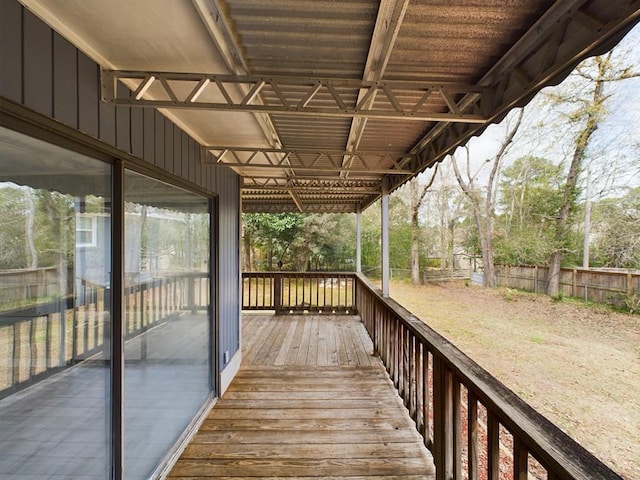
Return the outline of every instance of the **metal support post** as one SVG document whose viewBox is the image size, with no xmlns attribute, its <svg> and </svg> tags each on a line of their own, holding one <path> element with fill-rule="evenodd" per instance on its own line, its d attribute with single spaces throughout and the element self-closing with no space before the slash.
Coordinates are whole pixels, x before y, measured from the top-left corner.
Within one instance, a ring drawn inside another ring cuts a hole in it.
<svg viewBox="0 0 640 480">
<path fill-rule="evenodd" d="M 382 183 L 381 210 L 381 254 L 382 276 L 382 293 L 383 297 L 389 297 L 389 281 L 390 277 L 389 258 L 389 191 L 388 180 L 386 176 Z"/>
<path fill-rule="evenodd" d="M 356 215 L 356 273 L 362 273 L 361 262 L 361 210 L 359 205 Z"/>
</svg>

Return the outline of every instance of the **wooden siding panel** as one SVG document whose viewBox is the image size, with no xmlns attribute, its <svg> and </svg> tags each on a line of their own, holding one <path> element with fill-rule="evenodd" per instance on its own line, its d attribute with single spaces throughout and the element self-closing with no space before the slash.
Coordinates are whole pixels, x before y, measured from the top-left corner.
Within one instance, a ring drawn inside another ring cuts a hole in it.
<svg viewBox="0 0 640 480">
<path fill-rule="evenodd" d="M 164 167 L 166 171 L 173 173 L 174 169 L 174 158 L 173 143 L 174 135 L 173 137 L 174 124 L 169 120 L 165 118 L 164 139 Z"/>
<path fill-rule="evenodd" d="M 153 163 L 160 168 L 165 168 L 165 150 L 164 141 L 165 121 L 165 117 L 157 111 L 155 111 L 155 155 Z"/>
<path fill-rule="evenodd" d="M 131 111 L 131 153 L 139 158 L 143 158 L 144 142 L 144 114 L 143 109 L 133 108 Z"/>
<path fill-rule="evenodd" d="M 114 144 L 108 140 L 115 137 L 115 123 L 113 119 L 114 112 L 112 107 L 102 104 L 99 99 L 99 70 L 97 65 L 88 57 L 81 52 L 77 52 L 78 78 L 78 122 L 80 130 L 94 137 L 98 137 L 109 143 Z M 103 111 L 103 105 L 108 108 Z"/>
<path fill-rule="evenodd" d="M 173 132 L 174 126 L 170 119 L 165 119 L 164 126 L 164 169 L 169 172 L 173 173 Z"/>
<path fill-rule="evenodd" d="M 181 137 L 182 142 L 181 165 L 181 176 L 186 179 L 190 178 L 189 177 L 189 149 L 190 137 L 184 132 L 182 132 Z"/>
<path fill-rule="evenodd" d="M 99 100 L 99 135 L 100 139 L 111 145 L 116 145 L 116 111 L 115 107 Z"/>
<path fill-rule="evenodd" d="M 131 153 L 131 116 L 130 107 L 116 106 L 116 147 L 128 153 Z M 126 98 L 131 95 L 130 90 L 122 84 L 118 82 L 117 86 L 118 92 L 118 96 Z"/>
<path fill-rule="evenodd" d="M 144 136 L 143 155 L 143 159 L 150 163 L 154 163 L 155 149 L 155 111 L 151 109 L 143 109 L 144 119 Z"/>
<path fill-rule="evenodd" d="M 174 160 L 173 173 L 178 176 L 182 176 L 182 164 L 183 160 L 182 153 L 182 136 L 183 132 L 178 128 L 174 127 L 173 131 L 174 135 L 173 146 L 174 155 L 173 156 Z"/>
<path fill-rule="evenodd" d="M 24 15 L 23 49 L 24 95 L 24 105 L 38 112 L 51 117 L 53 113 L 53 93 L 52 30 L 30 12 L 25 10 Z"/>
<path fill-rule="evenodd" d="M 228 350 L 230 359 L 239 347 L 239 323 L 232 320 L 238 316 L 240 295 L 239 288 L 238 252 L 239 208 L 239 183 L 237 175 L 228 169 L 216 169 L 216 188 L 220 196 L 219 222 L 220 254 L 220 294 L 221 342 L 220 363 L 224 368 L 224 352 Z"/>
<path fill-rule="evenodd" d="M 187 177 L 190 181 L 195 183 L 196 165 L 196 150 L 197 146 L 196 141 L 189 137 L 188 152 L 188 173 Z"/>
<path fill-rule="evenodd" d="M 71 127 L 78 128 L 78 82 L 77 59 L 77 49 L 60 35 L 54 32 L 53 38 L 53 113 L 55 118 L 59 121 Z"/>
<path fill-rule="evenodd" d="M 18 2 L 8 2 L 4 1 L 0 3 L 0 66 L 0 95 L 8 99 L 18 103 L 22 103 L 22 87 L 23 83 L 22 56 L 22 26 L 23 22 L 22 17 L 22 8 Z"/>
</svg>

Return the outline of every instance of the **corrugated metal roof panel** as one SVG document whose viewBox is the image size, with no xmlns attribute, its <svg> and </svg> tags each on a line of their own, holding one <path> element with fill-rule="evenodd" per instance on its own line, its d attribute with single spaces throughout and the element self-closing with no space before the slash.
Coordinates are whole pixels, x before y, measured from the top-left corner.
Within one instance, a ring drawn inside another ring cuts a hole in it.
<svg viewBox="0 0 640 480">
<path fill-rule="evenodd" d="M 235 75 L 239 82 L 229 87 L 228 97 L 246 101 L 214 111 L 212 103 L 225 101 L 225 94 L 212 88 L 201 95 L 208 107 L 193 112 L 188 96 L 202 78 L 181 84 L 179 80 L 168 81 L 182 100 L 166 106 L 171 118 L 204 145 L 272 149 L 278 151 L 252 157 L 247 151 L 226 153 L 221 161 L 245 177 L 244 205 L 247 210 L 271 210 L 343 211 L 369 205 L 379 194 L 363 191 L 308 189 L 299 183 L 295 200 L 290 192 L 274 193 L 272 189 L 299 179 L 331 180 L 346 179 L 373 182 L 379 187 L 386 174 L 393 189 L 493 123 L 500 120 L 511 107 L 524 104 L 545 85 L 562 80 L 581 59 L 612 47 L 640 18 L 637 3 L 626 0 L 304 0 L 137 0 L 20 0 L 105 67 L 143 71 L 133 88 L 154 72 L 164 71 Z M 173 100 L 160 81 L 150 88 L 144 100 Z M 420 81 L 424 86 L 392 90 L 392 80 Z M 283 157 L 296 148 L 311 150 L 296 156 Z M 468 89 L 447 90 L 450 81 Z M 270 81 L 282 77 L 295 78 L 292 83 Z M 367 152 L 359 157 L 344 153 L 354 151 Z M 363 82 L 386 82 L 387 90 L 377 88 L 380 84 Z M 416 113 L 431 115 L 406 120 Z M 332 150 L 332 157 L 317 154 Z M 408 154 L 423 153 L 406 161 Z"/>
</svg>

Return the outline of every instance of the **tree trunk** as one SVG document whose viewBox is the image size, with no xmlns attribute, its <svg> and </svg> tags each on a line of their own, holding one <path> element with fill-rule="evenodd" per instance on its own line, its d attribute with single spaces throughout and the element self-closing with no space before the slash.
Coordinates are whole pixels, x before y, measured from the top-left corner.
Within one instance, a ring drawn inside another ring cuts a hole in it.
<svg viewBox="0 0 640 480">
<path fill-rule="evenodd" d="M 550 261 L 548 275 L 547 294 L 552 296 L 557 297 L 559 293 L 560 281 L 560 272 L 562 257 L 562 252 L 559 250 L 557 250 L 552 253 Z"/>
<path fill-rule="evenodd" d="M 420 284 L 419 251 L 419 239 L 420 233 L 418 221 L 418 212 L 415 208 L 412 213 L 412 228 L 411 235 L 412 233 L 411 254 L 411 274 L 412 284 L 416 285 Z"/>
<path fill-rule="evenodd" d="M 26 189 L 25 195 L 26 195 L 28 210 L 27 209 L 26 227 L 26 233 L 27 247 L 29 262 L 28 268 L 36 269 L 38 265 L 38 253 L 35 244 L 34 236 L 35 210 L 35 203 L 31 189 Z"/>
<path fill-rule="evenodd" d="M 419 216 L 419 212 L 423 201 L 427 192 L 434 182 L 438 171 L 438 163 L 434 168 L 430 181 L 423 187 L 421 192 L 418 191 L 418 186 L 415 180 L 411 182 L 411 208 L 412 206 L 411 227 L 412 242 L 411 245 L 411 274 L 412 282 L 415 286 L 420 284 L 420 271 L 419 260 L 420 254 L 419 241 L 420 237 Z"/>
<path fill-rule="evenodd" d="M 586 120 L 585 127 L 579 132 L 563 192 L 563 201 L 556 221 L 555 242 L 549 264 L 548 283 L 546 293 L 550 296 L 555 297 L 559 296 L 559 280 L 561 264 L 566 250 L 570 216 L 576 206 L 578 194 L 578 179 L 586 153 L 587 148 L 592 135 L 597 130 L 599 122 L 602 118 L 603 105 L 606 98 L 603 92 L 605 81 L 606 66 L 608 62 L 601 59 L 598 62 L 598 76 L 596 80 L 592 99 L 585 112 Z"/>
<path fill-rule="evenodd" d="M 494 261 L 493 243 L 491 239 L 493 234 L 493 218 L 486 219 L 483 223 L 483 218 L 478 210 L 474 207 L 474 217 L 478 231 L 482 254 L 484 275 L 483 284 L 486 287 L 495 287 L 497 284 Z"/>
<path fill-rule="evenodd" d="M 244 227 L 244 234 L 242 238 L 243 240 L 243 267 L 244 271 L 252 271 L 251 265 L 252 267 L 251 258 L 252 260 L 251 236 L 250 231 Z"/>
</svg>

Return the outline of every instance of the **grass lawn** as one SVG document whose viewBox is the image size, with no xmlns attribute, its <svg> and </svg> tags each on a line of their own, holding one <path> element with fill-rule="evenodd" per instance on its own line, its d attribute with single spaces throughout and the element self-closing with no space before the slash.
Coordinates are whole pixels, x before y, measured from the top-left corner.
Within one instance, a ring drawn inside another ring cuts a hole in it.
<svg viewBox="0 0 640 480">
<path fill-rule="evenodd" d="M 487 289 L 456 282 L 415 286 L 399 281 L 391 281 L 390 292 L 393 298 L 455 344 L 478 363 L 625 478 L 640 479 L 640 315 L 630 315 L 614 312 L 605 307 L 587 306 L 573 299 L 554 301 L 549 297 L 502 288 Z"/>
</svg>

